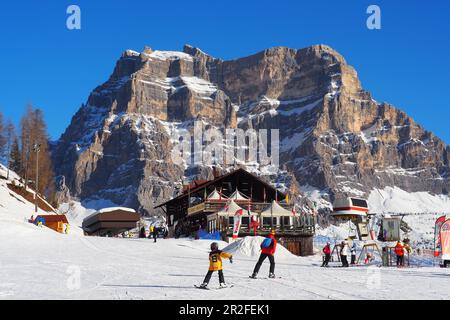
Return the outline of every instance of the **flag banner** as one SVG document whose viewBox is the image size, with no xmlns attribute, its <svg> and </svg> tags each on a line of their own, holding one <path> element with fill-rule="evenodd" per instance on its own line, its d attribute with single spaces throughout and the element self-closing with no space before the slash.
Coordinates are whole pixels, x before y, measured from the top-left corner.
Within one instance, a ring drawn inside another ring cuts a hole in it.
<svg viewBox="0 0 450 320">
<path fill-rule="evenodd" d="M 440 231 L 442 225 L 445 221 L 446 217 L 445 215 L 438 218 L 435 223 L 434 245 L 434 255 L 435 257 L 439 257 L 441 253 Z"/>
<path fill-rule="evenodd" d="M 450 260 L 450 219 L 447 219 L 442 225 L 440 229 L 440 237 L 441 249 L 442 259 L 445 260 Z"/>
<path fill-rule="evenodd" d="M 240 209 L 238 210 L 237 210 L 234 216 L 234 220 L 233 235 L 233 239 L 236 239 L 238 236 L 241 224 L 241 220 L 243 212 L 243 211 L 244 210 Z"/>
<path fill-rule="evenodd" d="M 258 223 L 256 216 L 252 216 L 250 226 L 251 229 L 252 227 L 255 237 L 257 233 L 257 229 L 259 225 L 259 221 Z"/>
</svg>

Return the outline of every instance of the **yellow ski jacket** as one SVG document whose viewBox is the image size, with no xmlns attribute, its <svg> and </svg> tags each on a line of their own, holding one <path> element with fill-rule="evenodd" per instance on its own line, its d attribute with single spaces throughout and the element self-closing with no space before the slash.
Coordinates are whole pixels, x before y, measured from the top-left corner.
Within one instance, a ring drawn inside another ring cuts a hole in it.
<svg viewBox="0 0 450 320">
<path fill-rule="evenodd" d="M 222 265 L 222 258 L 227 258 L 229 259 L 233 256 L 231 254 L 224 252 L 220 250 L 216 250 L 218 251 L 214 251 L 210 252 L 209 257 L 210 264 L 209 266 L 209 270 L 212 271 L 217 271 L 222 270 L 223 266 Z"/>
</svg>

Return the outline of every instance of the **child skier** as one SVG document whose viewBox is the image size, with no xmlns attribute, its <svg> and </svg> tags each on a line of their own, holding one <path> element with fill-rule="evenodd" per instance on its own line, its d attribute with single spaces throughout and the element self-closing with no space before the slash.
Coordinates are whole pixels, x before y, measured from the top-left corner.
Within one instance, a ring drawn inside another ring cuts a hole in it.
<svg viewBox="0 0 450 320">
<path fill-rule="evenodd" d="M 215 241 L 210 245 L 211 251 L 209 254 L 209 260 L 210 262 L 209 269 L 202 284 L 201 283 L 200 288 L 206 289 L 207 285 L 208 285 L 212 275 L 214 271 L 218 271 L 219 277 L 220 287 L 223 288 L 228 286 L 225 283 L 223 272 L 222 263 L 222 258 L 228 258 L 232 264 L 232 255 L 228 253 L 222 251 L 218 249 L 218 245 Z"/>
<path fill-rule="evenodd" d="M 255 266 L 253 273 L 250 277 L 255 279 L 263 262 L 266 258 L 269 258 L 270 264 L 269 278 L 275 278 L 274 269 L 275 271 L 275 263 L 274 256 L 276 249 L 277 241 L 275 238 L 275 232 L 273 229 L 266 239 L 266 240 L 271 238 L 270 245 L 266 247 L 263 247 L 264 241 L 261 245 L 261 254 L 257 263 Z"/>
</svg>

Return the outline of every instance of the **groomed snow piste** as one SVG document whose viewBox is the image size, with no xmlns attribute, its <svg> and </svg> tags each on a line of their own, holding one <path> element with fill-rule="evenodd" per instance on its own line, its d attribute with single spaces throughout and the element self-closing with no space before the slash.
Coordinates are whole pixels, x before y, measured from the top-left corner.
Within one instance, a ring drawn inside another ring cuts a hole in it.
<svg viewBox="0 0 450 320">
<path fill-rule="evenodd" d="M 321 259 L 320 255 L 304 258 L 294 256 L 280 247 L 276 257 L 276 273 L 279 279 L 266 279 L 269 267 L 268 262 L 263 263 L 260 273 L 261 279 L 248 279 L 258 258 L 260 238 L 249 237 L 232 244 L 219 242 L 220 249 L 225 248 L 236 256 L 232 264 L 224 260 L 224 272 L 226 281 L 235 287 L 226 289 L 208 291 L 195 289 L 193 285 L 201 283 L 208 268 L 208 254 L 211 241 L 203 240 L 177 239 L 160 240 L 156 243 L 146 239 L 106 238 L 86 237 L 77 231 L 77 223 L 72 224 L 70 235 L 60 234 L 46 228 L 40 228 L 23 221 L 33 213 L 33 205 L 16 195 L 11 195 L 4 179 L 0 179 L 0 299 L 246 299 L 250 300 L 267 299 L 449 299 L 448 280 L 450 276 L 450 270 L 435 267 L 395 269 L 374 267 L 334 268 L 320 268 Z M 78 221 L 90 211 L 79 206 L 80 214 L 70 214 Z M 213 275 L 210 287 L 218 287 L 217 275 Z"/>
</svg>

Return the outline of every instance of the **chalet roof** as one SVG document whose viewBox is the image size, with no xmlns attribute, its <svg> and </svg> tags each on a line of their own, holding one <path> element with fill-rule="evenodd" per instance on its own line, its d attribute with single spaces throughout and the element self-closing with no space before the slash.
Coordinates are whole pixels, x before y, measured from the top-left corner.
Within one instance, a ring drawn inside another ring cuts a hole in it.
<svg viewBox="0 0 450 320">
<path fill-rule="evenodd" d="M 126 212 L 136 213 L 136 211 L 134 209 L 125 207 L 110 207 L 106 208 L 103 208 L 87 216 L 84 220 L 95 216 L 102 213 L 115 212 L 113 211 Z"/>
<path fill-rule="evenodd" d="M 67 217 L 64 215 L 58 215 L 54 214 L 56 215 L 38 215 L 36 218 L 40 217 L 44 219 L 46 223 L 53 222 L 59 222 L 68 223 Z"/>
<path fill-rule="evenodd" d="M 273 201 L 266 209 L 261 212 L 261 216 L 291 216 L 293 215 L 292 212 L 286 209 L 281 206 L 275 201 Z"/>
<path fill-rule="evenodd" d="M 277 192 L 279 199 L 285 198 L 285 194 L 278 190 L 268 183 L 257 176 L 241 168 L 240 168 L 233 171 L 216 178 L 200 185 L 190 190 L 191 195 L 192 194 L 210 186 L 213 186 L 221 182 L 231 176 L 237 174 L 242 174 L 247 176 L 257 181 L 266 188 L 273 192 Z M 162 203 L 155 207 L 155 209 L 180 200 L 189 196 L 189 193 L 182 193 L 182 194 L 165 202 Z"/>
</svg>

